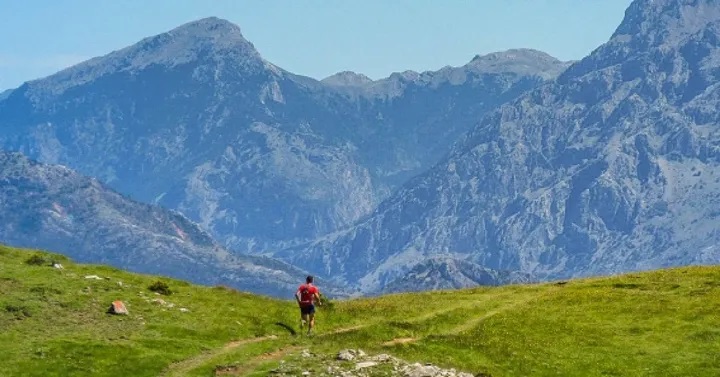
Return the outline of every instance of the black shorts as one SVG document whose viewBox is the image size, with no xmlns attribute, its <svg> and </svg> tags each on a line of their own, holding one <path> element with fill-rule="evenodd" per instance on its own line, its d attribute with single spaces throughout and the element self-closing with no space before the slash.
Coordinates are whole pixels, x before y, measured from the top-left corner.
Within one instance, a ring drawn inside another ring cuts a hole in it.
<svg viewBox="0 0 720 377">
<path fill-rule="evenodd" d="M 301 314 L 305 315 L 310 314 L 314 314 L 315 312 L 315 308 L 314 304 L 312 304 L 308 306 L 300 306 Z"/>
</svg>

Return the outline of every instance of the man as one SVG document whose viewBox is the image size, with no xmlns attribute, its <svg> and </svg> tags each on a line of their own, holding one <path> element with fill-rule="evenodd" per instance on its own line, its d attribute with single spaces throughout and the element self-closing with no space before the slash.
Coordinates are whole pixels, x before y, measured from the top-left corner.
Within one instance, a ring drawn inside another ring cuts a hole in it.
<svg viewBox="0 0 720 377">
<path fill-rule="evenodd" d="M 321 305 L 319 289 L 313 285 L 313 276 L 307 276 L 305 284 L 300 285 L 295 295 L 297 301 L 301 311 L 301 331 L 307 322 L 308 324 L 307 336 L 311 335 L 312 330 L 314 326 L 315 302 Z"/>
</svg>

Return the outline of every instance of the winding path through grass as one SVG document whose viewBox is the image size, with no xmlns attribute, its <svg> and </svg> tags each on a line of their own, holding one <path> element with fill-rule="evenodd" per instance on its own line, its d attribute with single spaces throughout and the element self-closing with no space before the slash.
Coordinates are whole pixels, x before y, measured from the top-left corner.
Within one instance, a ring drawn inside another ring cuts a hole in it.
<svg viewBox="0 0 720 377">
<path fill-rule="evenodd" d="M 278 339 L 275 335 L 237 340 L 228 343 L 222 347 L 201 354 L 196 356 L 170 365 L 161 376 L 166 377 L 182 376 L 195 369 L 203 366 L 211 360 L 228 353 L 239 347 L 249 344 Z M 228 371 L 221 372 L 217 375 L 240 375 L 251 372 L 262 363 L 280 359 L 288 354 L 301 348 L 300 346 L 285 346 L 276 350 L 256 356 Z M 533 296 L 526 299 L 512 302 L 491 310 L 480 316 L 472 319 L 450 330 L 448 334 L 456 334 L 471 329 L 487 319 L 501 313 L 529 303 L 551 293 L 548 292 L 540 296 Z M 472 301 L 450 306 L 424 314 L 406 319 L 412 322 L 420 322 L 430 320 L 437 316 L 456 310 L 477 305 L 477 302 Z M 360 330 L 386 321 L 381 318 L 370 322 L 338 329 L 316 336 L 320 338 Z M 420 341 L 422 337 L 417 338 L 399 338 L 381 344 L 385 346 Z"/>
</svg>

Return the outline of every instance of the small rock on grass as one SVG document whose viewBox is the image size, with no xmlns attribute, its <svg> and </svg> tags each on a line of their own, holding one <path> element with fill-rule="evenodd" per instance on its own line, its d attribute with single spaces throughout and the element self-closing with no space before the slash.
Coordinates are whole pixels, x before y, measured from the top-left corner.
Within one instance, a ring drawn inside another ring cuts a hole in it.
<svg viewBox="0 0 720 377">
<path fill-rule="evenodd" d="M 337 359 L 343 361 L 351 361 L 355 359 L 355 354 L 354 350 L 345 349 L 340 351 L 337 356 Z"/>
<path fill-rule="evenodd" d="M 361 362 L 356 364 L 355 367 L 356 370 L 362 369 L 370 367 L 373 367 L 378 365 L 378 363 L 373 361 L 367 361 L 365 362 Z"/>
<path fill-rule="evenodd" d="M 121 315 L 128 315 L 129 313 L 126 307 L 122 301 L 113 301 L 109 309 L 108 308 L 108 313 L 112 314 Z"/>
<path fill-rule="evenodd" d="M 379 354 L 370 358 L 371 360 L 379 362 L 393 362 L 397 361 L 397 359 L 390 355 L 386 354 Z"/>
</svg>

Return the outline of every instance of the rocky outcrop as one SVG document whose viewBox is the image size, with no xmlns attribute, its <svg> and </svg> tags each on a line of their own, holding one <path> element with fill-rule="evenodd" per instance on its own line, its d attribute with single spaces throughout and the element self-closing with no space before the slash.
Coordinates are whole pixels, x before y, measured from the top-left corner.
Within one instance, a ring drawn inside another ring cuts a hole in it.
<svg viewBox="0 0 720 377">
<path fill-rule="evenodd" d="M 396 376 L 401 377 L 473 377 L 473 374 L 452 369 L 445 369 L 431 364 L 411 363 L 387 354 L 369 355 L 359 349 L 347 349 L 339 352 L 335 360 L 321 355 L 312 354 L 309 350 L 303 350 L 299 359 L 294 355 L 290 355 L 286 360 L 282 360 L 279 367 L 271 371 L 272 375 L 285 376 L 305 376 L 318 375 L 344 377 Z M 216 372 L 232 373 L 237 371 L 236 367 L 232 365 L 216 367 Z"/>
</svg>

